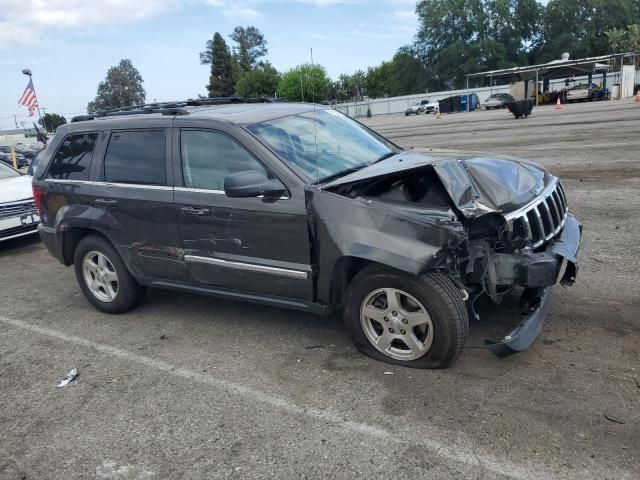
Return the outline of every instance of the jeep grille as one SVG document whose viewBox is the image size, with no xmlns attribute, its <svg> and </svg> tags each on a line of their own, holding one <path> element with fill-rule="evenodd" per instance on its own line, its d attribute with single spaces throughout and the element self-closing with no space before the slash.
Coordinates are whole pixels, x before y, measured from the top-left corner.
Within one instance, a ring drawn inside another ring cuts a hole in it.
<svg viewBox="0 0 640 480">
<path fill-rule="evenodd" d="M 533 248 L 537 248 L 558 234 L 564 226 L 568 212 L 568 206 L 564 189 L 558 180 L 554 179 L 550 185 L 532 202 L 524 207 L 505 215 L 509 227 L 514 237 L 519 236 L 532 242 Z"/>
</svg>

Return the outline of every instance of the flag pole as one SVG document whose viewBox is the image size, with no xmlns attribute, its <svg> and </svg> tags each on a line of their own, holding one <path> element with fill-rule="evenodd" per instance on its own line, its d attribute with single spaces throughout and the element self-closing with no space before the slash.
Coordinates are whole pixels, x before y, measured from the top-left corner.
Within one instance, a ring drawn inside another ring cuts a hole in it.
<svg viewBox="0 0 640 480">
<path fill-rule="evenodd" d="M 29 69 L 24 69 L 23 68 L 22 73 L 28 76 L 33 87 L 35 98 L 36 96 L 36 102 L 39 120 L 40 120 L 39 123 L 43 126 L 46 131 L 47 127 L 44 123 L 40 109 L 39 104 L 39 102 L 37 102 L 37 94 L 35 94 L 35 87 L 33 84 L 32 75 L 32 71 Z"/>
</svg>

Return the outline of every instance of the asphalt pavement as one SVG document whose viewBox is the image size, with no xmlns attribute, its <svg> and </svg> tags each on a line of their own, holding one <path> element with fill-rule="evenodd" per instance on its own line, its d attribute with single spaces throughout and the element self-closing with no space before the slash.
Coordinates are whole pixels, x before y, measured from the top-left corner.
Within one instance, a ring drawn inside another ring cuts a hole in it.
<svg viewBox="0 0 640 480">
<path fill-rule="evenodd" d="M 509 318 L 488 315 L 471 325 L 467 346 L 453 368 L 435 371 L 407 369 L 376 362 L 358 353 L 347 337 L 338 314 L 325 318 L 291 311 L 153 289 L 142 304 L 129 314 L 114 316 L 98 312 L 83 299 L 72 270 L 57 263 L 36 238 L 12 240 L 0 246 L 0 479 L 406 478 L 459 479 L 636 479 L 640 474 L 640 304 L 638 264 L 640 260 L 640 105 L 629 100 L 568 105 L 559 111 L 549 107 L 536 108 L 529 119 L 516 120 L 503 110 L 436 117 L 391 115 L 365 120 L 368 125 L 406 148 L 460 149 L 516 155 L 540 162 L 562 178 L 572 211 L 585 223 L 578 281 L 572 288 L 556 287 L 554 309 L 538 341 L 527 351 L 506 359 L 497 359 L 483 347 L 483 340 L 509 328 Z M 74 385 L 56 388 L 60 378 L 74 366 L 80 373 Z"/>
</svg>

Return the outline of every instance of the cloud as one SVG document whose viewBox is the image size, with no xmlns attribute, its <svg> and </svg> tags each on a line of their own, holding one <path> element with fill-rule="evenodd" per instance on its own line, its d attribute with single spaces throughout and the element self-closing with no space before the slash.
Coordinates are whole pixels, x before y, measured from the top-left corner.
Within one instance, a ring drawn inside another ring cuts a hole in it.
<svg viewBox="0 0 640 480">
<path fill-rule="evenodd" d="M 389 6 L 396 5 L 397 10 L 392 15 L 400 21 L 415 19 L 415 14 L 409 9 L 411 5 L 415 5 L 415 0 L 344 0 L 151 0 L 0 0 L 0 49 L 37 46 L 48 33 L 66 29 L 80 30 L 93 27 L 128 24 L 139 22 L 179 8 L 187 4 L 196 4 L 217 9 L 223 16 L 244 21 L 251 21 L 261 18 L 263 14 L 255 7 L 267 3 L 281 2 L 286 3 L 305 3 L 320 8 L 343 4 L 355 4 L 370 5 L 370 2 Z"/>
<path fill-rule="evenodd" d="M 79 28 L 129 23 L 133 23 L 150 18 L 177 7 L 181 4 L 183 0 L 22 0 L 0 0 L 0 48 L 6 48 L 14 46 L 30 46 L 38 43 L 46 30 L 53 29 Z"/>
<path fill-rule="evenodd" d="M 397 10 L 393 12 L 393 16 L 400 18 L 406 19 L 408 18 L 412 18 L 410 19 L 416 18 L 416 13 L 412 10 Z"/>
<path fill-rule="evenodd" d="M 253 20 L 261 16 L 260 12 L 254 9 L 247 6 L 233 5 L 229 7 L 222 10 L 222 14 L 229 17 L 245 20 Z"/>
</svg>

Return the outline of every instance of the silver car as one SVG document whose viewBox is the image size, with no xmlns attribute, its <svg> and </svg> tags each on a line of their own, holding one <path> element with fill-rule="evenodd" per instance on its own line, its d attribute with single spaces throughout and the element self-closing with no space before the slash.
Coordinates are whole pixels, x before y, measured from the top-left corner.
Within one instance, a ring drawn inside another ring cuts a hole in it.
<svg viewBox="0 0 640 480">
<path fill-rule="evenodd" d="M 509 94 L 505 93 L 497 93 L 492 95 L 486 99 L 483 105 L 486 110 L 493 108 L 505 108 L 508 102 L 515 101 L 514 97 Z"/>
</svg>

